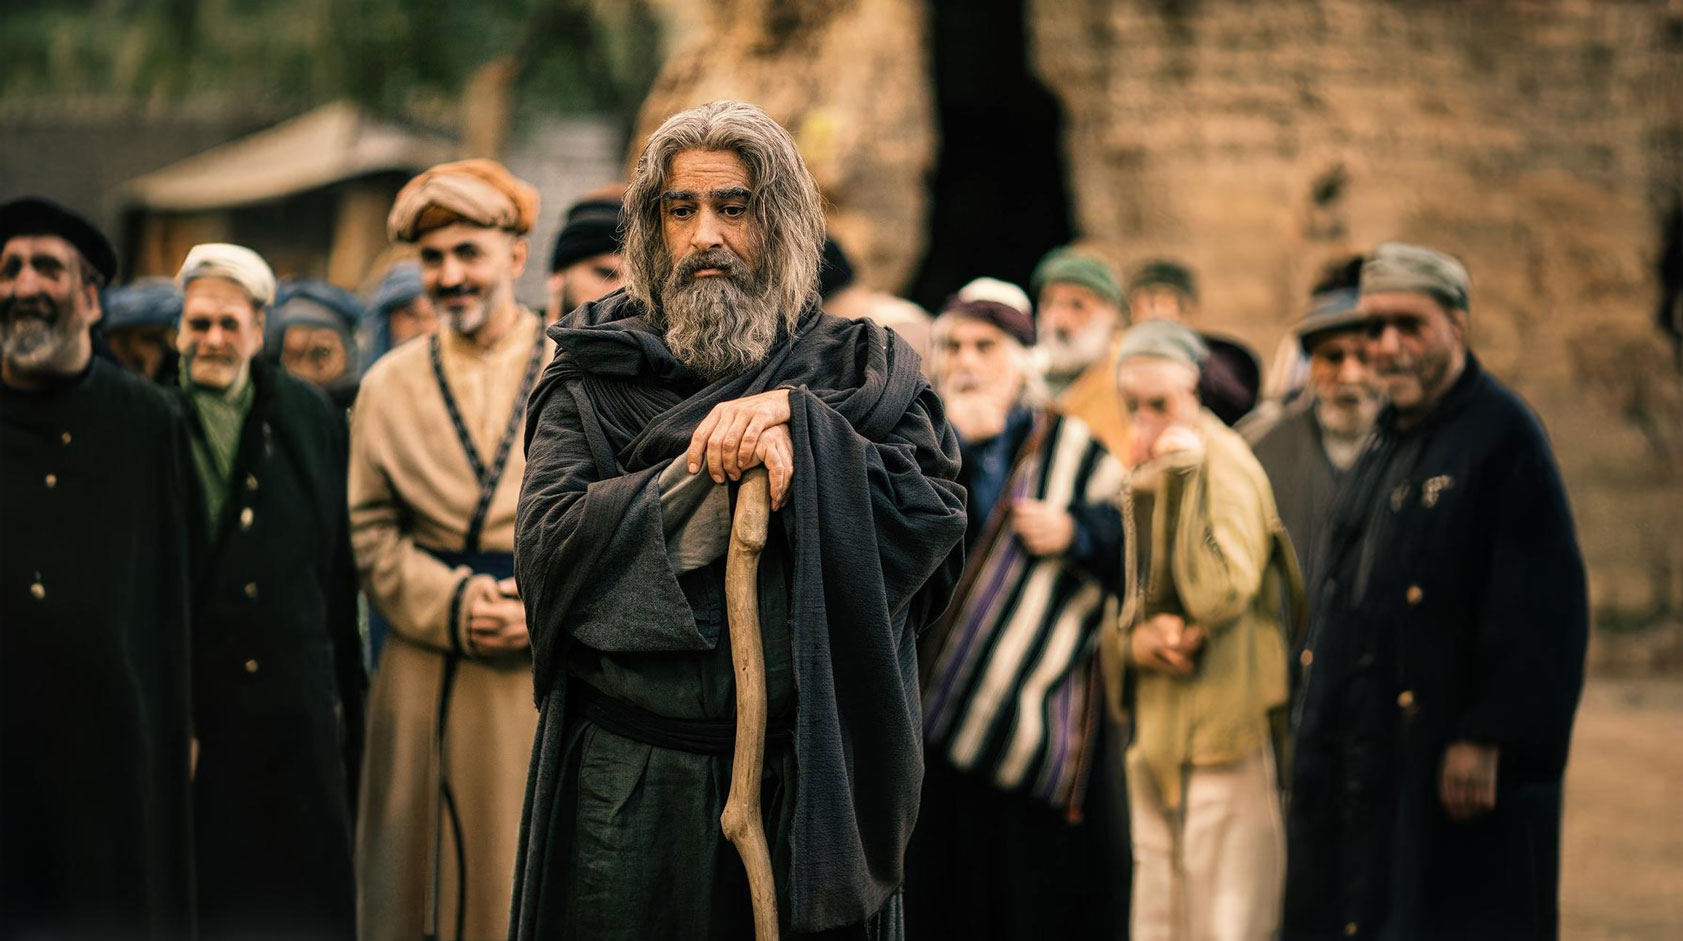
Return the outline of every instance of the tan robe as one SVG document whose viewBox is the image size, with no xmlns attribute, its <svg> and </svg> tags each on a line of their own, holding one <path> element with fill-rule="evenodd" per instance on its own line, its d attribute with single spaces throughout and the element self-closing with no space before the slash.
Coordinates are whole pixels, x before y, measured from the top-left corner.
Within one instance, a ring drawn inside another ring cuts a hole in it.
<svg viewBox="0 0 1683 941">
<path fill-rule="evenodd" d="M 361 939 L 505 939 L 507 932 L 520 816 L 536 721 L 529 653 L 484 659 L 461 656 L 465 612 L 453 612 L 458 588 L 472 573 L 466 566 L 448 566 L 419 547 L 460 552 L 481 488 L 436 381 L 429 340 L 407 342 L 381 359 L 364 378 L 353 414 L 348 488 L 353 545 L 363 589 L 391 626 L 372 685 L 356 841 Z M 485 352 L 447 327 L 440 332 L 440 359 L 464 424 L 484 464 L 490 466 L 516 406 L 536 342 L 542 342 L 539 369 L 554 355 L 537 316 L 526 313 L 495 349 Z M 512 553 L 516 506 L 525 464 L 520 424 L 484 521 L 479 549 L 484 552 Z M 440 704 L 448 711 L 442 737 L 439 731 Z"/>
<path fill-rule="evenodd" d="M 1116 376 L 1119 340 L 1107 355 L 1089 367 L 1059 395 L 1053 406 L 1058 412 L 1078 418 L 1087 425 L 1108 451 L 1126 466 L 1130 462 L 1132 447 L 1132 432 L 1131 423 L 1123 406 Z"/>
</svg>

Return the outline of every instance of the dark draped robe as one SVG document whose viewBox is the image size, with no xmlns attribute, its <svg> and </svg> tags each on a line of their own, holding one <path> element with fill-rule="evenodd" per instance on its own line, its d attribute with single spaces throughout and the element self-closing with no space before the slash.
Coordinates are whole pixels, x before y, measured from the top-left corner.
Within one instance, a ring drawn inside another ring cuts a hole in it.
<svg viewBox="0 0 1683 941">
<path fill-rule="evenodd" d="M 734 377 L 706 384 L 677 363 L 637 303 L 620 293 L 580 309 L 550 329 L 558 354 L 534 392 L 528 412 L 528 462 L 517 525 L 516 570 L 528 611 L 541 720 L 529 782 L 515 889 L 513 935 L 519 939 L 557 936 L 568 927 L 567 869 L 580 841 L 596 836 L 563 799 L 589 784 L 568 756 L 568 662 L 583 650 L 655 674 L 657 662 L 719 656 L 718 619 L 692 607 L 697 589 L 680 583 L 668 562 L 658 476 L 685 451 L 695 426 L 719 403 L 782 387 L 789 388 L 795 471 L 787 504 L 773 518 L 775 562 L 788 586 L 786 622 L 794 688 L 792 783 L 768 750 L 768 779 L 786 783 L 765 809 L 774 852 L 785 931 L 816 932 L 897 918 L 904 851 L 917 814 L 922 764 L 916 633 L 944 609 L 963 563 L 964 492 L 955 482 L 959 448 L 914 353 L 895 335 L 867 321 L 845 321 L 810 307 L 758 367 Z M 626 814 L 655 813 L 665 802 L 694 800 L 700 808 L 686 823 L 619 852 L 651 855 L 634 861 L 652 870 L 685 865 L 684 849 L 718 845 L 717 809 L 724 795 L 683 790 L 627 806 Z M 660 925 L 658 912 L 627 912 L 619 921 L 633 937 L 638 923 Z M 686 936 L 716 935 L 738 921 L 716 919 L 684 929 Z"/>
<path fill-rule="evenodd" d="M 1314 609 L 1295 720 L 1296 744 L 1288 818 L 1288 872 L 1283 931 L 1285 938 L 1554 938 L 1559 928 L 1557 899 L 1562 779 L 1583 677 L 1588 618 L 1585 571 L 1566 494 L 1544 430 L 1530 410 L 1468 355 L 1466 370 L 1433 411 L 1414 427 L 1398 428 L 1393 411 L 1381 415 L 1375 437 L 1338 496 L 1318 557 Z M 1444 750 L 1460 740 L 1499 748 L 1496 809 L 1469 821 L 1452 821 L 1439 801 L 1438 782 Z"/>
<path fill-rule="evenodd" d="M 188 636 L 189 536 L 202 517 L 189 483 L 184 425 L 167 392 L 96 358 L 81 375 L 36 391 L 0 390 L 0 786 L 0 937 L 183 938 L 191 934 Z"/>
</svg>

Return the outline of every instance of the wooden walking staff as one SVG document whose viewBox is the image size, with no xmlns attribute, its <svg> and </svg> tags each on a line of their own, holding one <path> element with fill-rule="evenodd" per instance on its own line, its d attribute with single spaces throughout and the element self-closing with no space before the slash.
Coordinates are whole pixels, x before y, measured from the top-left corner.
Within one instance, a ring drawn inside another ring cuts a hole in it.
<svg viewBox="0 0 1683 941">
<path fill-rule="evenodd" d="M 770 514 L 769 478 L 763 465 L 744 472 L 738 491 L 726 566 L 726 595 L 728 626 L 735 674 L 736 727 L 731 787 L 721 817 L 722 832 L 734 844 L 744 862 L 751 895 L 757 941 L 773 941 L 779 937 L 776 890 L 762 817 L 760 797 L 768 708 L 757 586 L 759 558 L 767 540 Z"/>
</svg>

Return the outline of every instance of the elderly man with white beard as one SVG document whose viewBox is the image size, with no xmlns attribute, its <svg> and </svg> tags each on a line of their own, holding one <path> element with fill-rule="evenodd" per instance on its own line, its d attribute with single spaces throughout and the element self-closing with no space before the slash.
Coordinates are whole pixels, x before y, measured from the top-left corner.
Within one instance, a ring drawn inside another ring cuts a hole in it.
<svg viewBox="0 0 1683 941">
<path fill-rule="evenodd" d="M 1114 350 L 1117 336 L 1129 324 L 1121 287 L 1107 263 L 1072 246 L 1050 251 L 1036 267 L 1029 284 L 1036 299 L 1039 331 L 1036 352 L 1041 359 L 1058 411 L 1080 418 L 1113 454 L 1126 462 L 1131 446 L 1130 424 L 1115 392 Z"/>
<path fill-rule="evenodd" d="M 956 439 L 906 343 L 870 321 L 848 321 L 821 312 L 815 288 L 825 222 L 817 189 L 787 132 L 755 106 L 725 100 L 674 115 L 649 138 L 625 197 L 627 289 L 580 308 L 549 329 L 559 349 L 531 400 L 515 564 L 531 632 L 540 726 L 531 768 L 514 907 L 514 938 L 741 938 L 753 932 L 745 870 L 719 826 L 734 745 L 734 676 L 723 607 L 723 558 L 730 527 L 731 482 L 758 465 L 768 469 L 774 513 L 758 574 L 768 714 L 762 807 L 784 936 L 896 937 L 901 934 L 900 893 L 905 846 L 917 814 L 922 767 L 915 637 L 946 606 L 961 566 L 965 519 Z"/>
<path fill-rule="evenodd" d="M 922 640 L 925 737 L 929 755 L 923 806 L 909 859 L 907 917 L 913 937 L 1080 938 L 1116 936 L 1125 886 L 1126 851 L 1109 833 L 1118 812 L 1108 774 L 1093 665 L 1099 629 L 1120 581 L 1122 520 L 1113 499 L 1121 487 L 1122 468 L 1080 420 L 1051 411 L 1029 353 L 1035 324 L 997 285 L 971 284 L 935 320 L 932 375 L 961 441 L 969 523 L 967 562 L 954 603 Z"/>
</svg>

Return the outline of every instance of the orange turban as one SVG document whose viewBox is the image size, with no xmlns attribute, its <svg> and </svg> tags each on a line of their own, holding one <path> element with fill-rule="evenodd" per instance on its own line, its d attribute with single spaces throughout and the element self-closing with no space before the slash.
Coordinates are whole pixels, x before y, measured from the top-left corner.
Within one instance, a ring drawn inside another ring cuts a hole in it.
<svg viewBox="0 0 1683 941">
<path fill-rule="evenodd" d="M 434 166 L 409 181 L 398 193 L 388 219 L 388 234 L 394 241 L 415 242 L 424 232 L 457 222 L 524 234 L 530 230 L 538 214 L 539 196 L 533 187 L 515 177 L 498 162 L 484 158 L 473 158 Z"/>
</svg>

